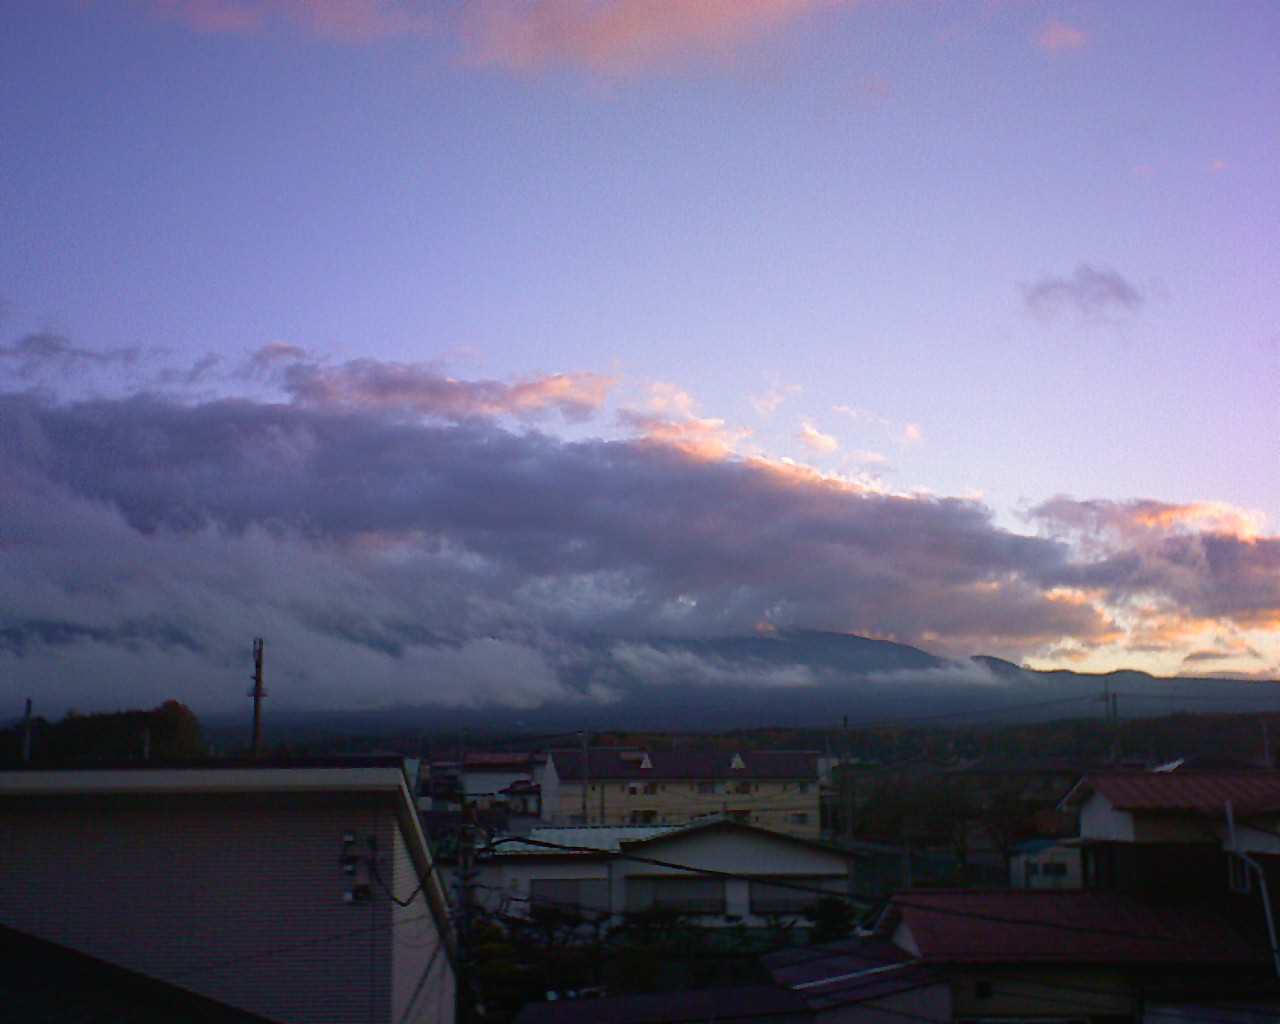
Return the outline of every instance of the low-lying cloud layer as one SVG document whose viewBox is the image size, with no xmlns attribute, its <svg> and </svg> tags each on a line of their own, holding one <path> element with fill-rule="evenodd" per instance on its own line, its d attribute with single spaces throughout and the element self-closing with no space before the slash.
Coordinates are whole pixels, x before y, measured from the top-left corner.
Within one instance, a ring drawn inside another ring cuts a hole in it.
<svg viewBox="0 0 1280 1024">
<path fill-rule="evenodd" d="M 631 435 L 571 441 L 528 426 L 528 418 L 554 411 L 578 422 L 599 410 L 611 381 L 584 372 L 513 382 L 451 380 L 433 369 L 366 360 L 330 367 L 294 350 L 259 354 L 280 390 L 274 398 L 181 399 L 167 392 L 61 401 L 11 373 L 12 389 L 0 395 L 0 472 L 8 494 L 0 509 L 0 660 L 14 683 L 68 705 L 115 706 L 179 696 L 203 707 L 233 707 L 242 699 L 245 653 L 252 636 L 268 636 L 279 699 L 295 706 L 361 706 L 397 703 L 532 706 L 548 701 L 608 702 L 608 680 L 583 679 L 581 644 L 610 637 L 612 659 L 634 679 L 789 688 L 810 683 L 804 666 L 746 668 L 695 660 L 652 643 L 655 638 L 746 635 L 763 626 L 829 629 L 917 643 L 941 654 L 991 653 L 1018 658 L 1054 651 L 1164 649 L 1203 663 L 1196 651 L 1252 649 L 1207 637 L 1280 625 L 1280 539 L 1261 535 L 1257 520 L 1227 506 L 1052 500 L 1031 511 L 1033 534 L 1003 530 L 980 501 L 879 492 L 796 465 L 689 443 L 699 420 L 683 392 L 657 388 L 648 409 L 617 420 Z M 683 428 L 664 436 L 644 416 Z"/>
</svg>

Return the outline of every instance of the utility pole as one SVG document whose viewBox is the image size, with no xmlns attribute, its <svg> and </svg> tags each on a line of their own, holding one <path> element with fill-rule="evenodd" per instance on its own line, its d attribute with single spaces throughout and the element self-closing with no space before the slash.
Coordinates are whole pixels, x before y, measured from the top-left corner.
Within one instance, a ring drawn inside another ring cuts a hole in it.
<svg viewBox="0 0 1280 1024">
<path fill-rule="evenodd" d="M 471 1017 L 472 999 L 470 991 L 470 938 L 472 883 L 472 876 L 474 869 L 474 832 L 471 825 L 471 810 L 464 805 L 458 844 L 459 913 L 458 918 L 458 960 L 456 976 L 457 1003 L 455 1016 L 459 1024 L 467 1024 Z"/>
<path fill-rule="evenodd" d="M 32 732 L 32 699 L 28 697 L 25 703 L 25 711 L 23 727 L 22 754 L 22 759 L 23 763 L 29 762 L 31 758 Z"/>
<path fill-rule="evenodd" d="M 584 730 L 580 732 L 583 765 L 582 778 L 581 809 L 582 826 L 588 825 L 588 797 L 589 763 L 588 732 Z"/>
<path fill-rule="evenodd" d="M 1118 760 L 1120 743 L 1118 712 L 1118 695 L 1111 692 L 1109 680 L 1104 679 L 1104 691 L 1100 698 L 1104 705 L 1104 712 L 1106 727 L 1106 731 L 1110 733 L 1111 744 L 1110 759 L 1113 763 Z"/>
<path fill-rule="evenodd" d="M 1113 761 L 1118 761 L 1121 755 L 1121 734 L 1118 710 L 1118 694 L 1113 692 L 1110 696 L 1112 729 L 1113 731 Z"/>
<path fill-rule="evenodd" d="M 251 747 L 252 756 L 257 757 L 261 755 L 261 702 L 267 695 L 263 685 L 263 666 L 264 642 L 262 638 L 255 638 L 253 644 L 254 673 L 252 677 L 254 685 L 249 694 L 254 700 L 253 725 Z"/>
<path fill-rule="evenodd" d="M 855 795 L 853 783 L 848 721 L 848 715 L 842 716 L 843 744 L 841 763 L 841 780 L 840 787 L 843 834 L 851 840 L 854 832 L 854 813 Z"/>
</svg>

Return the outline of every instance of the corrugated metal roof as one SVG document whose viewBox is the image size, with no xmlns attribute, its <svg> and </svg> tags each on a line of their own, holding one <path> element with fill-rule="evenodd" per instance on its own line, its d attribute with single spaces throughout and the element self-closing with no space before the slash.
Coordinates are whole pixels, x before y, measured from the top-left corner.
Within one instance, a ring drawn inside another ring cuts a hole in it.
<svg viewBox="0 0 1280 1024">
<path fill-rule="evenodd" d="M 682 829 L 680 825 L 660 825 L 656 826 L 591 826 L 541 827 L 532 829 L 527 838 L 562 846 L 587 848 L 587 850 L 614 853 L 620 852 L 622 841 L 641 841 Z M 503 855 L 518 854 L 546 855 L 561 852 L 567 853 L 583 851 L 558 851 L 534 845 L 512 838 L 494 847 L 496 852 Z"/>
<path fill-rule="evenodd" d="M 1178 770 L 1158 773 L 1106 772 L 1087 775 L 1081 789 L 1098 791 L 1117 809 L 1126 811 L 1181 812 L 1222 817 L 1226 803 L 1230 800 L 1237 815 L 1280 812 L 1280 772 L 1262 770 L 1235 772 L 1199 772 Z"/>
<path fill-rule="evenodd" d="M 590 779 L 697 780 L 753 779 L 817 781 L 817 752 L 761 751 L 740 751 L 743 767 L 733 768 L 734 752 L 704 752 L 698 751 L 648 752 L 650 767 L 645 768 L 643 760 L 614 749 L 594 749 L 589 752 L 588 766 Z M 581 750 L 566 749 L 551 751 L 559 777 L 565 781 L 580 781 L 583 776 L 583 759 Z"/>
<path fill-rule="evenodd" d="M 980 890 L 912 890 L 894 895 L 893 904 L 927 962 L 978 963 L 1203 963 L 1248 965 L 1266 960 L 1266 952 L 1235 929 L 1224 916 L 1206 909 L 1153 907 L 1117 893 L 1094 891 Z"/>
</svg>

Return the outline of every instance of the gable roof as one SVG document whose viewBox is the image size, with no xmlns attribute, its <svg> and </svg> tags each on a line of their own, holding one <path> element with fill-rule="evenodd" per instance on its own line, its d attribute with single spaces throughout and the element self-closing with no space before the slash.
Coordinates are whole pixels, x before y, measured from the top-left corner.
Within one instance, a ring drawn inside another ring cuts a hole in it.
<svg viewBox="0 0 1280 1024">
<path fill-rule="evenodd" d="M 1117 893 L 1097 891 L 1031 890 L 910 890 L 894 895 L 891 905 L 926 963 L 1110 963 L 1255 965 L 1267 959 L 1266 949 L 1253 943 L 1213 909 L 1152 907 Z"/>
<path fill-rule="evenodd" d="M 775 751 L 708 752 L 694 751 L 648 752 L 647 758 L 616 748 L 597 748 L 589 751 L 587 762 L 589 780 L 658 780 L 673 781 L 724 780 L 817 781 L 817 754 L 813 752 Z M 582 782 L 584 761 L 581 750 L 566 749 L 550 751 L 561 781 Z M 740 756 L 742 767 L 734 767 L 735 759 Z"/>
<path fill-rule="evenodd" d="M 849 861 L 857 858 L 857 853 L 821 842 L 734 821 L 716 815 L 683 824 L 638 826 L 634 825 L 541 827 L 533 828 L 527 836 L 500 837 L 491 844 L 492 856 L 624 856 L 631 853 L 650 856 L 650 847 L 697 833 L 714 830 L 732 832 L 748 837 L 803 847 Z"/>
<path fill-rule="evenodd" d="M 493 855 L 549 856 L 564 855 L 578 856 L 611 855 L 621 851 L 623 843 L 642 841 L 675 830 L 681 826 L 668 825 L 636 826 L 628 825 L 611 826 L 534 827 L 526 837 L 515 836 L 498 838 L 492 845 Z M 541 843 L 556 844 L 552 847 L 537 845 Z M 554 847 L 568 847 L 573 849 L 558 849 Z"/>
<path fill-rule="evenodd" d="M 1177 813 L 1223 817 L 1226 802 L 1231 801 L 1235 815 L 1245 815 L 1280 812 L 1280 772 L 1267 770 L 1214 772 L 1178 770 L 1167 772 L 1094 772 L 1082 779 L 1063 800 L 1065 806 L 1079 806 L 1095 792 L 1102 794 L 1117 810 L 1152 813 Z"/>
<path fill-rule="evenodd" d="M 720 815 L 714 815 L 682 825 L 670 827 L 647 837 L 622 841 L 628 849 L 640 846 L 651 846 L 678 840 L 693 833 L 715 830 L 737 833 L 744 836 L 798 846 L 835 856 L 847 861 L 858 858 L 854 852 L 818 840 L 808 839 L 726 818 Z"/>
</svg>

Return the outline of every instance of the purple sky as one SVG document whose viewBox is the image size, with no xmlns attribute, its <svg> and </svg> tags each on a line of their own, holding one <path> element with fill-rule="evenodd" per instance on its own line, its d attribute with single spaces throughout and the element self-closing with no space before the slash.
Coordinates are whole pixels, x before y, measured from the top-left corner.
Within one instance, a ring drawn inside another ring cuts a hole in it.
<svg viewBox="0 0 1280 1024">
<path fill-rule="evenodd" d="M 0 15 L 0 480 L 0 671 L 47 706 L 119 706 L 177 695 L 202 708 L 236 707 L 251 636 L 270 636 L 282 703 L 535 702 L 566 693 L 558 666 L 574 635 L 730 634 L 768 625 L 838 629 L 912 642 L 942 654 L 993 653 L 1041 667 L 1280 675 L 1280 245 L 1280 6 L 1270 0 L 1089 2 L 870 0 L 11 0 Z"/>
</svg>

